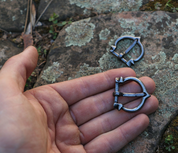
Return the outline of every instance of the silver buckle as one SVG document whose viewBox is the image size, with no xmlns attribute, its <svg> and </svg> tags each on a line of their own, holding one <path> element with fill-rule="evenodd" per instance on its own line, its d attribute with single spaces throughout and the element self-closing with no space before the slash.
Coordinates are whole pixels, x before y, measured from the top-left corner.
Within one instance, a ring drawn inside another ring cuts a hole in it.
<svg viewBox="0 0 178 153">
<path fill-rule="evenodd" d="M 119 77 L 121 78 L 116 78 L 115 81 L 115 92 L 113 93 L 114 99 L 114 108 L 118 109 L 119 110 L 123 109 L 125 111 L 130 112 L 134 112 L 139 110 L 144 104 L 147 98 L 151 97 L 150 96 L 147 91 L 144 85 L 138 78 L 132 77 L 127 77 L 123 79 L 123 77 Z M 141 87 L 142 89 L 142 93 L 125 93 L 119 92 L 119 83 L 121 83 L 121 84 L 127 81 L 129 81 L 129 80 L 137 82 Z M 119 96 L 128 97 L 142 97 L 142 100 L 141 103 L 139 104 L 140 105 L 132 109 L 126 108 L 122 105 L 124 104 L 118 103 L 118 98 Z"/>
<path fill-rule="evenodd" d="M 140 60 L 143 56 L 144 54 L 144 50 L 143 46 L 140 41 L 140 37 L 126 36 L 124 36 L 120 37 L 120 38 L 116 40 L 115 45 L 116 46 L 111 46 L 112 50 L 109 51 L 128 66 L 130 67 L 133 63 L 134 66 L 134 62 L 136 62 Z M 123 53 L 121 53 L 119 54 L 114 51 L 117 49 L 117 45 L 119 41 L 123 40 L 124 39 L 129 39 L 134 40 L 134 41 L 131 46 L 127 48 L 127 50 Z M 140 56 L 136 59 L 130 59 L 128 62 L 125 58 L 124 60 L 124 55 L 128 53 L 129 53 L 129 51 L 137 44 L 140 46 L 141 52 Z"/>
</svg>

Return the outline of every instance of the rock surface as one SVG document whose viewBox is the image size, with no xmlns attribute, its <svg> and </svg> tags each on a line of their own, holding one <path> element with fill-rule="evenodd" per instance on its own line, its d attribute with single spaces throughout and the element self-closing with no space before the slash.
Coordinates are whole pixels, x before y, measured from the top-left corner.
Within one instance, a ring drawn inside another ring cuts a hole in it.
<svg viewBox="0 0 178 153">
<path fill-rule="evenodd" d="M 178 32 L 178 14 L 169 13 L 159 12 L 129 12 L 96 16 L 98 17 L 89 18 L 75 22 L 65 28 L 60 32 L 58 37 L 51 49 L 49 54 L 47 63 L 37 81 L 36 86 L 67 80 L 104 71 L 115 68 L 123 67 L 127 66 L 120 61 L 119 61 L 109 52 L 110 48 L 119 37 L 124 35 L 139 36 L 141 37 L 141 41 L 145 49 L 145 53 L 144 58 L 131 67 L 136 71 L 138 77 L 147 75 L 154 79 L 156 83 L 156 89 L 155 94 L 159 100 L 160 104 L 159 109 L 154 114 L 150 115 L 150 124 L 146 131 L 142 133 L 139 137 L 125 147 L 120 153 L 154 153 L 162 134 L 170 120 L 177 115 L 178 109 L 178 62 L 178 54 L 177 50 L 178 44 L 177 38 Z M 120 42 L 118 50 L 124 50 L 128 47 L 132 40 L 127 40 Z M 139 54 L 139 48 L 137 45 L 127 58 Z"/>
<path fill-rule="evenodd" d="M 25 24 L 26 15 L 27 3 L 29 1 L 15 0 L 0 0 L 0 28 L 1 28 L 8 31 L 22 31 L 24 27 L 23 27 Z"/>
<path fill-rule="evenodd" d="M 46 12 L 44 14 L 41 19 L 44 20 L 48 20 L 53 13 L 55 13 L 59 15 L 59 19 L 62 20 L 66 20 L 66 18 L 74 17 L 78 15 L 83 16 L 83 15 L 88 16 L 89 16 L 93 13 L 96 14 L 112 12 L 132 11 L 138 11 L 141 6 L 149 1 L 150 0 L 126 0 L 122 1 L 114 0 L 54 0 L 48 8 Z M 44 9 L 50 1 L 51 0 L 41 0 L 39 5 L 38 14 L 41 14 Z"/>
<path fill-rule="evenodd" d="M 11 42 L 7 40 L 0 40 L 0 70 L 1 68 L 6 61 L 11 57 L 23 51 L 23 50 L 22 48 L 18 48 Z"/>
</svg>

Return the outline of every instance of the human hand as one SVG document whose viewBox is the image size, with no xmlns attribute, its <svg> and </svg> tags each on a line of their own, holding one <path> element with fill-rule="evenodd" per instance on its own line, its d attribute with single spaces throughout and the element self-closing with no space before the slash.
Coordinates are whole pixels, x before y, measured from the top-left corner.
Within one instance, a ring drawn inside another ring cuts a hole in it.
<svg viewBox="0 0 178 153">
<path fill-rule="evenodd" d="M 158 101 L 153 95 L 148 99 L 142 109 L 134 113 L 130 113 L 113 109 L 114 99 L 112 95 L 114 89 L 115 77 L 119 77 L 136 76 L 135 72 L 131 69 L 127 68 L 116 69 L 90 76 L 80 78 L 64 82 L 38 87 L 25 92 L 24 91 L 25 82 L 32 72 L 36 65 L 38 53 L 34 47 L 28 47 L 24 52 L 9 59 L 2 68 L 0 72 L 0 153 L 9 153 L 13 152 L 22 153 L 101 153 L 112 153 L 116 152 L 136 137 L 148 126 L 149 122 L 147 115 L 155 111 L 158 106 Z M 139 85 L 133 82 L 129 82 L 120 88 L 122 91 L 133 92 L 138 92 L 142 90 Z M 150 94 L 154 92 L 155 84 L 152 79 L 145 77 L 140 78 L 144 84 L 147 90 Z M 133 107 L 139 104 L 140 101 L 132 98 L 120 97 L 120 101 L 128 107 Z"/>
</svg>

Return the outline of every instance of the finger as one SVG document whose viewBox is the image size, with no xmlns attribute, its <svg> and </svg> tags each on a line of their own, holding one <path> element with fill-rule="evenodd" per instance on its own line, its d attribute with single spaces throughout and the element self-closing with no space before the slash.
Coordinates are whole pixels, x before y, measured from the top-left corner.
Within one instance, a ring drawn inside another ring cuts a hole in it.
<svg viewBox="0 0 178 153">
<path fill-rule="evenodd" d="M 24 50 L 25 51 L 11 58 L 5 63 L 0 72 L 0 85 L 3 89 L 5 91 L 8 91 L 8 93 L 15 92 L 15 91 L 19 92 L 19 90 L 23 92 L 26 80 L 30 75 L 36 66 L 37 62 L 38 54 L 36 48 L 31 46 Z M 3 92 L 5 93 L 7 92 Z"/>
<path fill-rule="evenodd" d="M 118 151 L 122 148 L 132 140 L 138 136 L 144 130 L 145 130 L 149 123 L 149 120 L 147 116 L 143 114 L 140 114 L 119 127 L 107 133 L 101 135 L 96 138 L 84 146 L 86 150 L 86 152 L 99 153 L 97 152 L 108 153 L 114 153 Z"/>
<path fill-rule="evenodd" d="M 55 89 L 68 103 L 70 105 L 71 105 L 80 100 L 87 97 L 104 91 L 110 89 L 114 87 L 115 76 L 116 77 L 124 76 L 122 77 L 134 76 L 136 75 L 134 71 L 132 69 L 128 68 L 119 68 L 121 69 L 117 69 L 111 70 L 101 73 L 90 76 L 79 78 L 65 82 L 54 84 L 51 85 L 51 87 Z"/>
<path fill-rule="evenodd" d="M 77 125 L 80 125 L 92 119 L 93 118 L 98 116 L 113 109 L 113 105 L 114 101 L 113 93 L 114 89 L 111 89 L 109 90 L 87 98 L 82 100 L 75 104 L 70 107 L 70 110 L 73 117 Z M 142 91 L 140 85 L 132 81 L 120 87 L 120 91 L 130 93 L 137 93 Z M 144 83 L 147 90 L 150 94 L 154 92 L 155 88 L 155 84 L 153 80 L 151 78 L 147 77 L 141 77 L 140 80 Z M 129 102 L 134 100 L 133 98 L 125 97 L 119 97 L 119 102 L 123 104 L 125 104 Z"/>
<path fill-rule="evenodd" d="M 131 119 L 135 116 L 142 113 L 147 114 L 153 113 L 158 107 L 158 100 L 153 96 L 151 96 L 146 102 L 142 109 L 136 112 L 130 113 L 131 112 L 126 112 L 122 110 L 121 111 L 115 110 L 110 111 L 98 117 L 91 120 L 84 124 L 79 127 L 80 130 L 83 135 L 82 139 L 81 139 L 83 144 L 85 144 L 87 143 L 98 136 L 102 134 L 110 131 L 113 130 L 126 122 Z M 130 105 L 130 107 L 128 104 L 128 108 L 138 105 L 139 101 L 140 100 L 134 100 Z M 91 132 L 88 132 L 89 131 Z"/>
</svg>

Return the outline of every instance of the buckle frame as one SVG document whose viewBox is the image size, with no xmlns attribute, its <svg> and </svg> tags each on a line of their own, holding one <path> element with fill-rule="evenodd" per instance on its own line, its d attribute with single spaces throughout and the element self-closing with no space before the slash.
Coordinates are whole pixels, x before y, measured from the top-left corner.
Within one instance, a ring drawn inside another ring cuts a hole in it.
<svg viewBox="0 0 178 153">
<path fill-rule="evenodd" d="M 115 78 L 115 92 L 113 92 L 114 100 L 114 108 L 118 109 L 119 112 L 122 108 L 125 111 L 130 112 L 134 112 L 140 110 L 144 104 L 147 98 L 151 97 L 150 96 L 145 87 L 143 83 L 138 78 L 134 77 L 127 77 L 125 78 L 121 77 L 119 78 Z M 121 84 L 126 82 L 127 81 L 134 81 L 139 84 L 142 89 L 142 93 L 125 93 L 119 92 L 119 83 L 121 83 Z M 136 107 L 132 109 L 128 108 L 125 108 L 123 104 L 119 103 L 118 102 L 118 98 L 119 96 L 128 97 L 142 97 L 142 100 L 140 104 Z"/>
<path fill-rule="evenodd" d="M 142 58 L 144 54 L 144 50 L 143 46 L 140 41 L 140 37 L 127 36 L 123 36 L 119 38 L 118 38 L 115 43 L 115 46 L 111 46 L 111 48 L 110 52 L 114 55 L 120 60 L 123 62 L 129 67 L 132 65 L 134 65 L 134 63 L 138 61 Z M 124 39 L 130 39 L 135 41 L 131 44 L 132 45 L 128 47 L 125 52 L 119 54 L 114 51 L 117 49 L 117 45 L 119 41 L 123 40 Z M 141 51 L 141 53 L 139 57 L 135 59 L 130 59 L 128 62 L 125 58 L 124 60 L 124 55 L 126 55 L 137 43 L 140 47 Z"/>
</svg>

